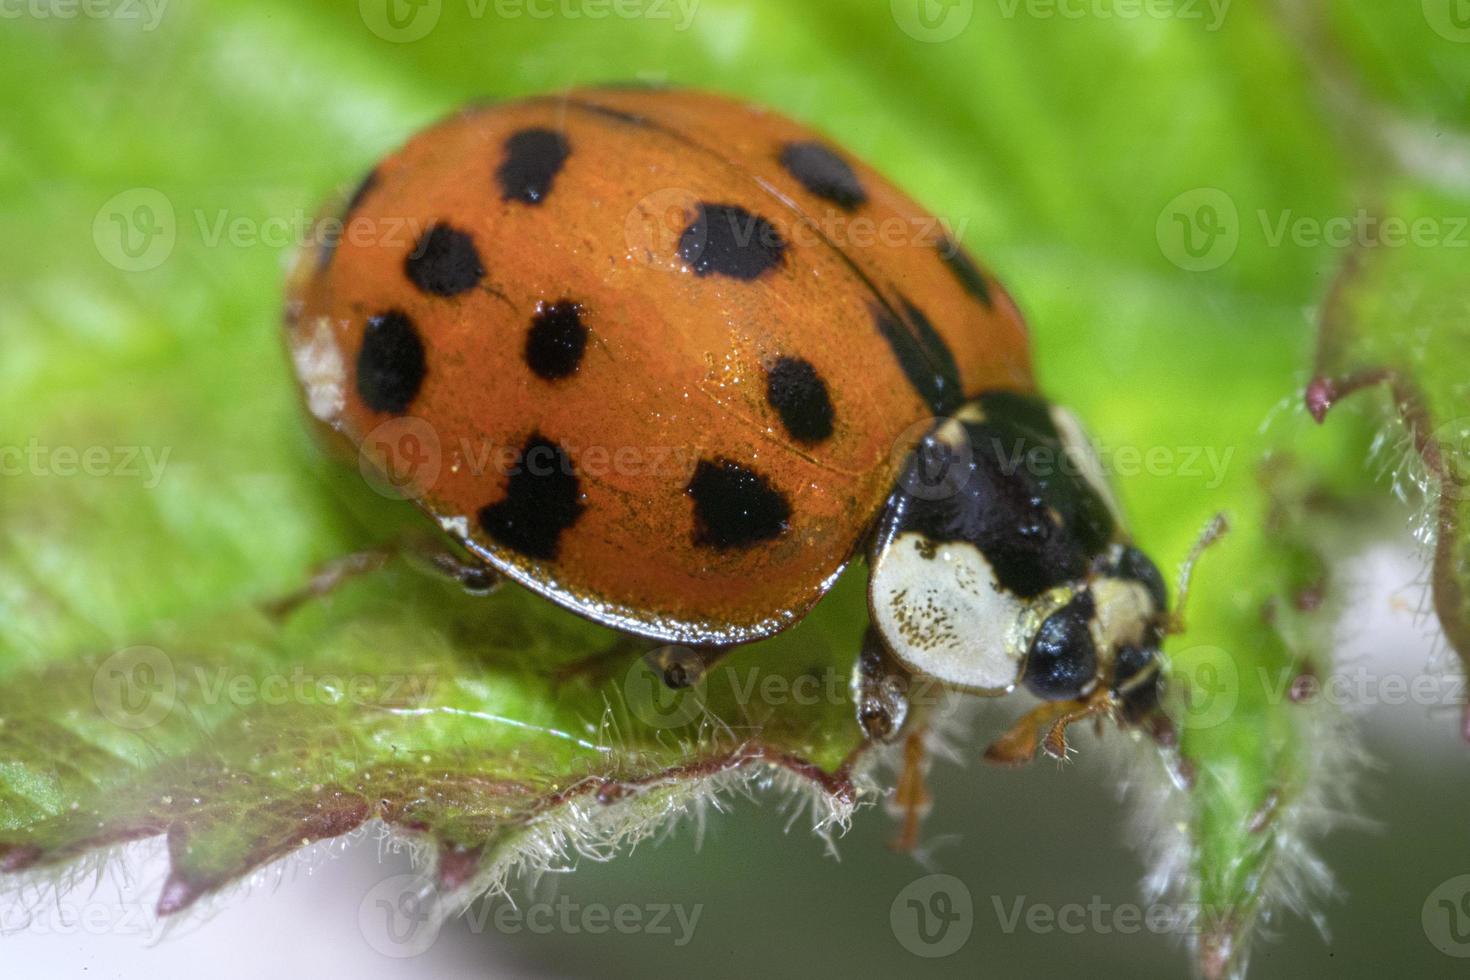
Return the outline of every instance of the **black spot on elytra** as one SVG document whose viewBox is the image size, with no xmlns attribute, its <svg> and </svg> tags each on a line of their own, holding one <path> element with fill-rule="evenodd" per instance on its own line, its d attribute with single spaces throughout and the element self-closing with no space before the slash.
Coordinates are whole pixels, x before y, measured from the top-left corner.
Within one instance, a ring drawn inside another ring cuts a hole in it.
<svg viewBox="0 0 1470 980">
<path fill-rule="evenodd" d="M 824 144 L 814 141 L 786 143 L 779 156 L 780 164 L 811 193 L 847 211 L 852 211 L 867 201 L 867 194 L 850 165 Z"/>
<path fill-rule="evenodd" d="M 348 198 L 335 225 L 326 228 L 322 237 L 321 248 L 318 257 L 319 267 L 324 268 L 330 264 L 352 218 L 354 213 L 371 191 L 377 187 L 379 180 L 378 172 L 374 169 L 366 175 Z"/>
<path fill-rule="evenodd" d="M 982 272 L 960 243 L 946 235 L 938 244 L 936 249 L 940 258 L 958 280 L 961 285 L 970 296 L 988 307 L 993 305 L 989 287 Z"/>
<path fill-rule="evenodd" d="M 496 176 L 504 200 L 521 202 L 534 205 L 541 203 L 550 192 L 555 179 L 571 153 L 570 142 L 560 133 L 549 129 L 531 128 L 515 132 L 504 143 L 504 158 L 497 168 Z"/>
<path fill-rule="evenodd" d="M 413 321 L 402 311 L 393 309 L 368 318 L 356 366 L 356 387 L 359 395 L 373 411 L 398 414 L 407 410 L 418 393 L 426 373 L 425 349 Z"/>
<path fill-rule="evenodd" d="M 678 248 L 680 257 L 700 276 L 719 274 L 746 281 L 754 280 L 782 263 L 787 244 L 774 226 L 764 218 L 754 215 L 737 205 L 701 203 L 693 220 L 681 235 Z"/>
<path fill-rule="evenodd" d="M 481 527 L 491 539 L 530 558 L 549 560 L 556 558 L 561 533 L 574 525 L 584 510 L 579 480 L 569 457 L 560 445 L 536 433 L 520 448 L 512 467 L 504 499 L 481 509 L 478 516 Z"/>
<path fill-rule="evenodd" d="M 686 492 L 694 501 L 694 541 L 696 545 L 718 549 L 742 548 L 777 538 L 789 529 L 790 506 L 785 497 L 757 472 L 728 460 L 700 460 Z"/>
<path fill-rule="evenodd" d="M 921 347 L 925 352 L 942 384 L 946 397 L 958 398 L 962 396 L 959 368 L 953 354 L 944 338 L 934 326 L 926 314 L 906 297 L 899 297 L 906 318 Z"/>
<path fill-rule="evenodd" d="M 539 377 L 546 380 L 557 380 L 575 373 L 578 368 L 586 346 L 589 331 L 582 321 L 583 307 L 574 301 L 563 299 L 553 304 L 539 303 L 526 339 L 524 356 L 528 366 Z"/>
<path fill-rule="evenodd" d="M 875 302 L 869 307 L 876 327 L 895 355 L 901 369 L 914 389 L 937 416 L 952 414 L 964 400 L 957 363 L 944 340 L 923 312 L 906 299 L 901 298 L 902 316 L 886 305 Z"/>
<path fill-rule="evenodd" d="M 429 228 L 418 240 L 404 262 L 405 274 L 420 291 L 443 297 L 450 297 L 474 288 L 486 274 L 478 252 L 469 234 L 440 221 Z"/>
<path fill-rule="evenodd" d="M 802 358 L 780 357 L 767 372 L 767 400 L 778 413 L 787 432 L 799 442 L 817 443 L 829 438 L 833 431 L 833 408 L 826 385 L 811 363 Z"/>
</svg>

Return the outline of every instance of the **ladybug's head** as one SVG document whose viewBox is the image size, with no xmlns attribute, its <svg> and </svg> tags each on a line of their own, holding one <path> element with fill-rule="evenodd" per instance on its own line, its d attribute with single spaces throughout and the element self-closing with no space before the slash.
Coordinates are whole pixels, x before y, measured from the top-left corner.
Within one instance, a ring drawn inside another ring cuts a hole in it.
<svg viewBox="0 0 1470 980">
<path fill-rule="evenodd" d="M 912 453 L 876 529 L 870 554 L 870 610 L 874 625 L 896 658 L 908 668 L 958 689 L 983 694 L 1002 694 L 1020 684 L 1047 701 L 1089 701 L 1111 694 L 1126 719 L 1141 720 L 1157 705 L 1161 643 L 1168 621 L 1167 591 L 1154 563 L 1129 542 L 1097 454 L 1072 414 L 1033 395 L 1004 392 L 982 396 L 935 425 Z"/>
<path fill-rule="evenodd" d="M 1136 722 L 1151 714 L 1158 705 L 1162 642 L 1167 626 L 1167 590 L 1154 562 L 1132 545 L 1115 545 L 1099 559 L 1083 584 L 1060 587 L 1027 608 L 1021 619 L 1018 647 L 1024 647 L 1022 685 L 1043 700 L 1072 700 L 1087 697 L 1105 684 L 1127 720 Z"/>
</svg>

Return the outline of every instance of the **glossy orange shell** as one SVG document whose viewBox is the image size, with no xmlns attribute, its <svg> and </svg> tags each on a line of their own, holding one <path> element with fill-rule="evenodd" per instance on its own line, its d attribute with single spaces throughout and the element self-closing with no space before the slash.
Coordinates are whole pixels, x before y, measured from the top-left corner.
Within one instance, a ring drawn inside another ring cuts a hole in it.
<svg viewBox="0 0 1470 980">
<path fill-rule="evenodd" d="M 1033 387 L 1026 332 L 1013 302 L 990 277 L 967 286 L 941 250 L 956 247 L 923 208 L 870 168 L 786 117 L 739 101 L 695 91 L 597 88 L 467 110 L 420 133 L 379 165 L 342 218 L 346 229 L 335 248 L 304 253 L 293 273 L 286 316 L 290 347 L 312 412 L 350 452 L 395 475 L 405 433 L 422 460 L 405 493 L 464 546 L 522 584 L 592 618 L 639 634 L 680 643 L 736 643 L 774 633 L 799 619 L 820 598 L 862 542 L 923 422 L 945 407 L 922 395 L 877 321 L 899 326 L 911 353 L 940 345 L 951 353 L 964 393 Z M 477 515 L 508 494 L 516 452 L 534 434 L 563 448 L 576 477 L 576 521 L 559 533 L 552 556 L 528 556 L 487 535 Z M 778 535 L 736 546 L 714 545 L 698 531 L 690 485 L 699 462 L 733 461 L 782 497 L 789 511 Z M 786 243 L 779 264 L 754 279 L 697 273 L 680 250 L 681 236 L 702 202 L 737 206 L 772 223 Z M 424 350 L 423 382 L 402 412 L 374 411 L 359 393 L 357 371 L 367 320 L 388 310 L 402 311 L 416 327 Z M 470 235 L 485 272 L 476 288 L 448 297 L 423 292 L 405 277 L 416 233 L 444 221 Z M 805 359 L 824 383 L 831 407 L 832 435 L 816 442 L 794 439 L 769 398 L 767 373 L 782 356 Z M 495 180 L 512 135 L 530 129 L 559 132 L 569 152 L 540 201 L 508 200 Z M 526 366 L 527 332 L 539 306 L 575 302 L 588 335 L 574 374 L 547 381 Z M 789 144 L 827 146 L 849 165 L 866 200 L 835 203 L 811 190 L 781 162 Z"/>
</svg>

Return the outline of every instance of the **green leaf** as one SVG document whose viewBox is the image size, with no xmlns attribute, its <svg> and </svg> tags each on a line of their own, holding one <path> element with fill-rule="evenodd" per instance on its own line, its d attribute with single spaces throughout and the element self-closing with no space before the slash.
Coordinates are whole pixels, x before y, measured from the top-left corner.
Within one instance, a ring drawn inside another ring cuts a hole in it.
<svg viewBox="0 0 1470 980">
<path fill-rule="evenodd" d="M 517 590 L 475 599 L 393 563 L 281 617 L 270 612 L 324 564 L 391 540 L 418 525 L 402 505 L 369 493 L 356 471 L 319 458 L 304 431 L 278 329 L 283 269 L 317 207 L 410 133 L 466 101 L 636 76 L 732 90 L 815 123 L 885 170 L 958 229 L 1028 309 L 1043 387 L 1087 419 L 1121 488 L 1137 537 L 1165 568 L 1182 561 L 1213 514 L 1227 512 L 1233 530 L 1198 563 L 1184 631 L 1169 644 L 1178 750 L 1149 758 L 1152 880 L 1205 908 L 1198 962 L 1213 977 L 1242 972 L 1254 930 L 1280 902 L 1306 911 L 1324 878 L 1305 850 L 1341 797 L 1353 761 L 1329 708 L 1289 694 L 1330 667 L 1335 563 L 1371 533 L 1383 495 L 1363 461 L 1378 422 L 1352 415 L 1315 430 L 1299 406 L 1312 344 L 1311 316 L 1342 250 L 1275 231 L 1354 212 L 1358 182 L 1395 155 L 1359 156 L 1351 109 L 1322 96 L 1340 72 L 1376 102 L 1464 120 L 1442 89 L 1453 44 L 1409 12 L 1359 0 L 1307 24 L 1239 5 L 1223 18 L 1052 18 L 978 3 L 964 29 L 939 42 L 883 4 L 702 1 L 690 20 L 501 17 L 481 5 L 444 4 L 422 36 L 407 39 L 352 5 L 272 2 L 169 6 L 159 25 L 34 19 L 8 26 L 0 55 L 16 82 L 0 153 L 6 235 L 0 237 L 0 448 L 6 468 L 0 507 L 0 868 L 60 865 L 107 843 L 166 833 L 173 869 L 159 906 L 170 912 L 295 848 L 378 818 L 435 842 L 439 883 L 458 900 L 567 849 L 636 840 L 718 791 L 754 778 L 811 795 L 819 825 L 841 824 L 873 787 L 844 686 L 865 623 L 860 567 L 795 631 L 733 655 L 699 693 L 672 698 L 626 653 L 571 671 L 616 638 Z M 1412 432 L 1439 452 L 1428 468 L 1446 486 L 1463 484 L 1463 318 L 1454 311 L 1456 253 L 1446 248 L 1371 254 L 1339 286 L 1318 364 L 1323 384 L 1388 369 L 1413 392 Z M 1462 496 L 1441 510 L 1440 608 L 1454 637 L 1464 622 Z M 1423 174 L 1407 176 L 1393 206 L 1407 209 Z"/>
<path fill-rule="evenodd" d="M 1432 574 L 1434 608 L 1449 641 L 1470 668 L 1470 468 L 1470 382 L 1466 378 L 1464 354 L 1470 350 L 1470 281 L 1465 274 L 1465 251 L 1470 248 L 1470 199 L 1401 185 L 1388 191 L 1383 208 L 1375 214 L 1383 229 L 1346 263 L 1323 314 L 1315 377 L 1307 394 L 1310 409 L 1320 422 L 1339 400 L 1360 390 L 1377 387 L 1387 395 L 1378 408 L 1401 425 L 1407 466 L 1427 504 L 1427 537 L 1435 544 Z M 1470 738 L 1470 714 L 1466 715 L 1466 733 Z"/>
</svg>

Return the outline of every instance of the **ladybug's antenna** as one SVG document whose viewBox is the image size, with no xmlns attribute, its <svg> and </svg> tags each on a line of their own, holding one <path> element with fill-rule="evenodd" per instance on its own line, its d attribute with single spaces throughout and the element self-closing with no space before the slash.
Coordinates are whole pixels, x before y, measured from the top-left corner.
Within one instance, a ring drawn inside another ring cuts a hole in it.
<svg viewBox="0 0 1470 980">
<path fill-rule="evenodd" d="M 1174 635 L 1185 631 L 1185 613 L 1195 567 L 1201 556 L 1230 530 L 1228 519 L 1223 512 L 1216 514 L 1205 526 L 1188 556 L 1180 567 L 1176 590 L 1177 598 L 1175 608 L 1170 618 L 1168 631 Z"/>
</svg>

